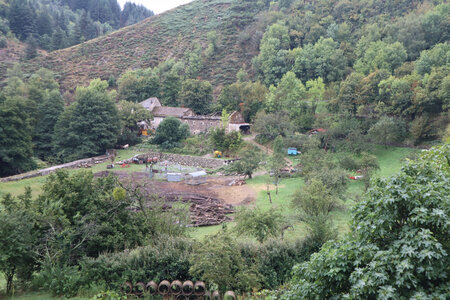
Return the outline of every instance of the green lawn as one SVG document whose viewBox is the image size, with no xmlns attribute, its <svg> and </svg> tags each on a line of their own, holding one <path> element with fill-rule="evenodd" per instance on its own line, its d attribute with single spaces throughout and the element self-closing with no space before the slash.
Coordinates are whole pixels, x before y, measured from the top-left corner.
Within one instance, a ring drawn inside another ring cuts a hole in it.
<svg viewBox="0 0 450 300">
<path fill-rule="evenodd" d="M 301 187 L 303 183 L 303 179 L 299 178 L 282 179 L 279 189 L 278 195 L 271 191 L 273 206 L 280 209 L 285 217 L 288 223 L 294 224 L 294 231 L 286 231 L 285 238 L 294 238 L 303 236 L 305 232 L 304 225 L 296 220 L 295 213 L 289 206 L 291 198 L 294 192 Z M 406 158 L 410 153 L 420 151 L 415 149 L 395 147 L 386 147 L 376 145 L 374 151 L 379 160 L 380 169 L 375 176 L 385 177 L 399 171 Z M 363 190 L 363 183 L 359 181 L 350 181 L 348 188 L 348 200 L 343 203 L 344 210 L 335 212 L 334 215 L 335 222 L 340 232 L 345 232 L 348 228 L 347 224 L 349 217 L 346 210 L 352 206 L 357 195 L 361 195 Z M 16 195 L 23 193 L 25 186 L 31 186 L 34 197 L 39 194 L 47 176 L 43 176 L 23 180 L 4 183 L 0 183 L 0 197 L 7 192 Z M 266 184 L 267 176 L 260 176 L 247 181 L 249 185 L 258 190 L 259 190 L 255 204 L 262 209 L 267 209 L 271 207 L 265 190 Z M 192 229 L 191 236 L 196 239 L 201 239 L 207 235 L 214 234 L 220 230 L 221 225 L 217 226 L 212 226 L 196 228 Z M 129 158 L 141 152 L 131 149 L 119 150 L 116 161 Z M 116 170 L 123 170 L 129 172 L 144 171 L 146 166 L 140 165 L 131 165 L 130 168 L 123 168 L 117 167 Z M 107 162 L 96 165 L 89 169 L 95 172 L 106 170 Z M 79 172 L 79 169 L 69 169 L 69 173 Z M 229 227 L 234 226 L 231 223 Z"/>
<path fill-rule="evenodd" d="M 290 206 L 291 199 L 296 190 L 300 189 L 304 183 L 302 178 L 281 179 L 278 195 L 275 194 L 273 184 L 271 187 L 272 205 L 269 201 L 266 190 L 267 175 L 247 180 L 247 183 L 255 189 L 259 190 L 256 201 L 252 205 L 264 210 L 274 207 L 281 210 L 283 216 L 288 224 L 292 224 L 294 229 L 285 231 L 285 238 L 291 240 L 303 237 L 306 232 L 305 224 L 299 221 L 296 213 Z M 400 171 L 401 167 L 405 162 L 405 158 L 412 153 L 420 151 L 418 150 L 409 148 L 391 147 L 386 148 L 382 146 L 375 145 L 373 153 L 378 157 L 380 169 L 374 176 L 386 177 Z M 337 210 L 332 213 L 333 220 L 339 234 L 348 232 L 350 219 L 349 210 L 355 204 L 355 200 L 363 194 L 364 188 L 363 182 L 350 180 L 348 186 L 347 195 L 347 199 L 341 202 L 341 209 Z M 191 237 L 197 239 L 201 239 L 208 235 L 216 233 L 221 229 L 221 225 L 205 227 L 195 228 L 191 231 Z M 235 225 L 231 223 L 227 228 L 231 228 Z"/>
<path fill-rule="evenodd" d="M 28 179 L 17 181 L 13 181 L 4 183 L 0 183 L 0 197 L 6 193 L 10 193 L 15 196 L 23 193 L 25 187 L 28 186 L 32 188 L 32 193 L 34 197 L 40 194 L 42 187 L 46 180 L 47 176 L 41 176 Z M 117 161 L 130 158 L 137 154 L 142 153 L 135 150 L 129 149 L 124 150 L 118 150 L 118 155 L 115 160 Z M 141 165 L 130 165 L 130 168 L 124 168 L 116 167 L 115 171 L 116 170 L 124 170 L 131 173 L 132 172 L 141 171 L 145 170 L 145 166 Z M 110 161 L 106 161 L 84 170 L 92 170 L 93 173 L 105 170 L 107 165 L 110 164 Z M 71 173 L 78 172 L 83 169 L 66 169 Z"/>
<path fill-rule="evenodd" d="M 294 229 L 285 231 L 285 239 L 292 240 L 304 237 L 306 232 L 305 225 L 296 218 L 296 212 L 290 207 L 290 203 L 292 196 L 296 190 L 301 188 L 304 183 L 303 178 L 296 178 L 282 179 L 280 183 L 278 196 L 275 193 L 274 188 L 271 184 L 272 205 L 269 202 L 266 191 L 266 183 L 268 176 L 266 175 L 247 180 L 247 184 L 258 191 L 256 202 L 250 205 L 256 206 L 264 210 L 274 207 L 281 210 L 286 222 L 292 224 Z M 374 153 L 379 159 L 380 169 L 375 176 L 386 177 L 399 171 L 401 167 L 405 162 L 404 158 L 414 152 L 418 152 L 419 150 L 407 148 L 389 147 L 387 149 L 381 146 L 375 146 Z M 350 219 L 349 210 L 355 202 L 356 195 L 361 195 L 364 187 L 362 182 L 358 181 L 350 181 L 347 193 L 348 199 L 342 202 L 342 208 L 333 212 L 333 220 L 339 234 L 343 234 L 349 230 L 349 221 Z M 0 194 L 10 192 L 15 195 L 22 193 L 25 186 L 31 186 L 33 190 L 33 194 L 37 195 L 46 179 L 46 176 L 19 181 L 6 183 L 0 183 Z M 43 292 L 29 292 L 23 295 L 16 295 L 10 298 L 6 298 L 2 295 L 5 285 L 3 274 L 0 274 L 0 299 L 36 300 L 55 299 L 50 294 Z M 200 240 L 209 235 L 216 233 L 222 228 L 222 225 L 194 228 L 191 231 L 191 237 L 195 239 Z M 117 160 L 129 158 L 139 152 L 132 150 L 120 150 Z M 121 169 L 130 172 L 141 171 L 146 167 L 141 165 L 133 165 L 129 168 Z M 90 168 L 94 172 L 106 170 L 106 166 L 110 162 L 106 162 Z M 232 222 L 226 225 L 228 229 L 232 229 L 235 223 Z M 85 298 L 71 298 L 74 299 L 89 299 L 88 291 Z M 69 170 L 69 172 L 77 172 L 80 170 Z M 241 240 L 249 238 L 242 237 Z"/>
</svg>

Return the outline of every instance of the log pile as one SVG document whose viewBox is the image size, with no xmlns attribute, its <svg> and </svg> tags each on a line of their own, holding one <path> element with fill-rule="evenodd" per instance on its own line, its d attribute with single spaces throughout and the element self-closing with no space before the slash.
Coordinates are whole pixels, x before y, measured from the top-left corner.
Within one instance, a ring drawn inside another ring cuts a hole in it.
<svg viewBox="0 0 450 300">
<path fill-rule="evenodd" d="M 234 208 L 230 205 L 226 204 L 223 204 L 221 200 L 208 196 L 201 195 L 197 194 L 175 193 L 167 193 L 162 195 L 166 201 L 170 202 L 181 201 L 185 203 L 190 203 L 190 217 L 192 226 L 204 226 L 217 225 L 227 221 L 232 220 L 226 215 L 235 212 Z"/>
<path fill-rule="evenodd" d="M 236 179 L 232 181 L 227 185 L 230 186 L 241 186 L 246 184 L 246 181 L 244 180 L 238 179 Z"/>
</svg>

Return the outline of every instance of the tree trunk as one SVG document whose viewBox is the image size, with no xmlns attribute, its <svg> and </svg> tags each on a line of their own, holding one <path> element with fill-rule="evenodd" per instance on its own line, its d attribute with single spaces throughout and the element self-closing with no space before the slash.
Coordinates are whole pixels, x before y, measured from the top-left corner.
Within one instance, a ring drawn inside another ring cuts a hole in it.
<svg viewBox="0 0 450 300">
<path fill-rule="evenodd" d="M 276 180 L 276 185 L 275 183 L 276 187 L 276 195 L 278 195 L 278 185 L 279 179 L 277 175 Z"/>
<path fill-rule="evenodd" d="M 6 294 L 9 295 L 10 295 L 13 287 L 13 280 L 15 271 L 15 267 L 14 266 L 11 270 L 5 273 L 6 283 L 7 281 L 6 288 Z"/>
</svg>

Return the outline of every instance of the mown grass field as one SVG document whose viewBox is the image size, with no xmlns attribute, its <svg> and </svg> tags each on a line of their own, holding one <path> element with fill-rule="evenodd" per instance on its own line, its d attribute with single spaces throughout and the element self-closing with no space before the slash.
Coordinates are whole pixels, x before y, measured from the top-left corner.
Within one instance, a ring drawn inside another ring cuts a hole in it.
<svg viewBox="0 0 450 300">
<path fill-rule="evenodd" d="M 266 189 L 268 176 L 264 175 L 246 181 L 250 186 L 258 191 L 256 201 L 251 206 L 257 207 L 263 210 L 267 210 L 272 207 L 280 210 L 287 223 L 293 225 L 294 229 L 285 231 L 285 239 L 292 240 L 305 237 L 306 229 L 304 224 L 298 220 L 296 211 L 290 205 L 293 194 L 303 186 L 304 182 L 303 178 L 296 178 L 282 179 L 280 183 L 278 195 L 275 194 L 274 186 L 270 185 L 272 201 L 271 205 L 269 201 Z M 405 158 L 418 150 L 409 148 L 393 147 L 384 148 L 386 147 L 375 145 L 373 151 L 378 159 L 380 167 L 375 176 L 380 177 L 387 177 L 399 171 L 405 162 Z M 341 208 L 332 213 L 333 220 L 339 234 L 343 234 L 349 230 L 350 212 L 351 207 L 355 204 L 355 199 L 363 194 L 364 190 L 364 186 L 363 182 L 350 180 L 348 186 L 346 200 L 341 201 Z M 210 227 L 202 227 L 193 229 L 191 236 L 197 239 L 201 239 L 207 236 L 218 232 L 222 226 L 212 226 Z M 226 226 L 233 228 L 233 223 Z"/>
<path fill-rule="evenodd" d="M 10 193 L 15 196 L 22 194 L 26 186 L 32 187 L 32 193 L 34 197 L 39 195 L 44 184 L 48 176 L 41 176 L 28 179 L 17 181 L 5 182 L 7 183 L 0 182 L 0 197 L 7 193 Z M 79 172 L 81 170 L 91 170 L 93 173 L 106 170 L 106 166 L 111 162 L 107 161 L 86 169 L 66 169 L 71 173 Z M 132 149 L 128 149 L 126 150 L 118 150 L 118 155 L 115 161 L 117 161 L 130 158 L 137 154 L 142 153 Z M 141 165 L 130 165 L 130 168 L 122 168 L 118 167 L 114 170 L 123 170 L 131 173 L 132 172 L 142 171 L 146 167 Z"/>
</svg>

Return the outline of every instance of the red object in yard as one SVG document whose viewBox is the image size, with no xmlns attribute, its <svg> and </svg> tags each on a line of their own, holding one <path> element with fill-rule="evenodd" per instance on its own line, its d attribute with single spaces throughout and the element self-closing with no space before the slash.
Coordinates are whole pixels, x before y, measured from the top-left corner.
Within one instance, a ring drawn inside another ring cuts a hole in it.
<svg viewBox="0 0 450 300">
<path fill-rule="evenodd" d="M 352 180 L 356 180 L 356 177 L 354 176 L 349 176 L 348 178 Z"/>
<path fill-rule="evenodd" d="M 307 133 L 308 135 L 312 135 L 314 134 L 327 132 L 327 130 L 323 128 L 316 128 L 311 130 L 310 129 Z"/>
<path fill-rule="evenodd" d="M 124 164 L 121 165 L 122 168 L 130 167 L 129 164 L 124 163 Z"/>
</svg>

